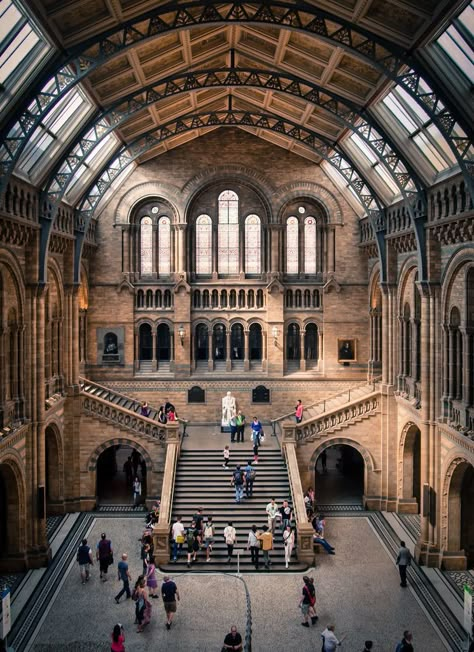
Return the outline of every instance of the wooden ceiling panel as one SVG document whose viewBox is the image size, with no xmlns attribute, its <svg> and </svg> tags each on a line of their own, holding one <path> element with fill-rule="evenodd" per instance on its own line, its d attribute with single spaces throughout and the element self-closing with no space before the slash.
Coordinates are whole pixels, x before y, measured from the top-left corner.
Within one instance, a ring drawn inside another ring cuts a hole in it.
<svg viewBox="0 0 474 652">
<path fill-rule="evenodd" d="M 112 59 L 112 60 L 101 66 L 89 75 L 88 79 L 92 85 L 102 83 L 103 81 L 107 81 L 114 77 L 131 71 L 132 67 L 126 55 Z"/>
<path fill-rule="evenodd" d="M 221 49 L 228 46 L 227 34 L 226 31 L 221 31 L 214 34 L 191 43 L 191 51 L 192 57 L 200 57 L 211 54 L 216 50 Z"/>
<path fill-rule="evenodd" d="M 282 60 L 282 64 L 297 71 L 304 74 L 304 76 L 315 81 L 320 80 L 325 69 L 323 65 L 317 63 L 299 54 L 295 54 L 291 50 L 287 50 Z"/>
<path fill-rule="evenodd" d="M 273 95 L 268 103 L 269 110 L 273 112 L 299 122 L 302 118 L 306 107 L 307 106 L 305 102 L 296 98 L 285 97 L 281 95 L 277 96 Z"/>
<path fill-rule="evenodd" d="M 258 53 L 259 55 L 263 54 L 272 59 L 275 55 L 277 44 L 257 37 L 252 33 L 248 31 L 242 31 L 239 40 L 239 46 L 245 49 Z"/>
<path fill-rule="evenodd" d="M 148 83 L 152 80 L 160 78 L 183 66 L 185 63 L 184 53 L 180 50 L 176 50 L 166 55 L 154 59 L 142 66 L 143 75 Z"/>
<path fill-rule="evenodd" d="M 130 138 L 152 128 L 156 123 L 154 119 L 148 111 L 132 120 L 127 121 L 120 129 L 120 131 L 123 135 L 125 139 L 130 140 Z"/>
<path fill-rule="evenodd" d="M 260 91 L 254 88 L 241 88 L 237 87 L 232 89 L 232 96 L 237 97 L 255 103 L 256 106 L 263 106 L 263 105 L 268 94 L 266 91 Z"/>
<path fill-rule="evenodd" d="M 95 85 L 94 90 L 103 102 L 110 103 L 120 98 L 123 94 L 132 92 L 140 88 L 140 84 L 133 71 L 131 71 L 116 77 L 112 77 L 107 81 L 100 82 L 100 85 Z"/>
<path fill-rule="evenodd" d="M 371 90 L 369 85 L 349 75 L 341 73 L 336 70 L 331 76 L 327 84 L 329 87 L 351 99 L 354 99 L 359 102 L 365 102 Z"/>
<path fill-rule="evenodd" d="M 346 54 L 344 54 L 338 65 L 338 69 L 346 73 L 353 75 L 361 80 L 371 84 L 375 84 L 381 79 L 381 72 L 374 67 L 358 59 L 356 59 Z"/>
<path fill-rule="evenodd" d="M 163 122 L 171 120 L 178 116 L 190 111 L 193 109 L 193 105 L 192 100 L 189 94 L 188 94 L 179 98 L 168 98 L 168 100 L 164 100 L 156 105 L 156 113 L 160 122 Z"/>
<path fill-rule="evenodd" d="M 161 36 L 159 39 L 152 40 L 141 46 L 136 48 L 137 56 L 141 64 L 145 64 L 155 57 L 159 56 L 182 46 L 179 33 L 172 33 Z"/>
<path fill-rule="evenodd" d="M 291 32 L 289 38 L 287 45 L 289 49 L 294 50 L 298 53 L 302 53 L 311 59 L 316 60 L 323 65 L 328 63 L 335 48 L 332 46 L 324 42 L 297 32 Z"/>
</svg>

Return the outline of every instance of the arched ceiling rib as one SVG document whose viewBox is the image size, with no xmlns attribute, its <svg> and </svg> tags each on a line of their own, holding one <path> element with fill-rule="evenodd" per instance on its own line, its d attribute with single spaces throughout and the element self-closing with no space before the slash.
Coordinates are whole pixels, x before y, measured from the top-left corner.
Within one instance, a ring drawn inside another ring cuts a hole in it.
<svg viewBox="0 0 474 652">
<path fill-rule="evenodd" d="M 337 94 L 356 105 L 365 106 L 389 79 L 396 80 L 424 106 L 449 142 L 463 166 L 463 144 L 451 139 L 454 118 L 437 96 L 423 94 L 418 87 L 419 73 L 403 72 L 403 64 L 410 61 L 406 48 L 429 25 L 432 15 L 448 3 L 431 0 L 420 2 L 375 0 L 332 3 L 257 2 L 228 4 L 194 2 L 156 6 L 155 2 L 108 2 L 97 0 L 63 3 L 58 0 L 39 0 L 33 3 L 53 27 L 57 36 L 70 52 L 55 71 L 53 87 L 47 93 L 39 92 L 15 124 L 11 123 L 2 133 L 0 155 L 5 181 L 11 173 L 29 136 L 62 95 L 81 80 L 101 105 L 107 106 L 164 74 L 190 70 L 205 62 L 208 69 L 230 65 L 230 50 L 235 51 L 235 67 L 253 67 L 256 62 L 280 74 L 296 74 Z M 231 91 L 245 107 L 269 110 L 336 141 L 342 136 L 346 125 L 304 98 L 296 97 L 286 102 L 277 90 L 271 88 L 251 89 L 236 88 Z M 138 133 L 157 127 L 177 112 L 197 111 L 219 101 L 219 89 L 206 88 L 177 99 L 151 106 L 121 128 L 120 135 L 126 143 Z M 290 148 L 290 141 L 284 134 L 280 143 Z"/>
</svg>

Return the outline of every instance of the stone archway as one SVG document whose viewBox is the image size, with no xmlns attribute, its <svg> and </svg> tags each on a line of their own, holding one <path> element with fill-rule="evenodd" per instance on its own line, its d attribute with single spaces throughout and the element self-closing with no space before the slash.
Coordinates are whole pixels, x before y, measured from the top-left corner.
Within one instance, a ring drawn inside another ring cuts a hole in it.
<svg viewBox="0 0 474 652">
<path fill-rule="evenodd" d="M 443 563 L 445 568 L 456 569 L 474 568 L 474 520 L 472 516 L 472 505 L 474 501 L 474 466 L 465 460 L 458 459 L 453 461 L 455 465 L 451 475 L 447 496 L 447 527 Z"/>
<path fill-rule="evenodd" d="M 13 572 L 23 570 L 25 566 L 25 495 L 20 472 L 15 465 L 6 460 L 0 463 L 0 572 Z"/>
<path fill-rule="evenodd" d="M 313 453 L 312 460 L 315 471 L 315 486 L 316 500 L 319 507 L 339 505 L 345 505 L 349 507 L 360 507 L 365 505 L 367 492 L 367 471 L 373 467 L 370 456 L 354 442 L 335 439 L 324 443 Z"/>
<path fill-rule="evenodd" d="M 64 469 L 63 462 L 62 445 L 59 434 L 55 425 L 49 424 L 45 430 L 45 485 L 46 511 L 47 515 L 64 513 L 63 490 L 63 477 Z"/>
<path fill-rule="evenodd" d="M 421 460 L 420 453 L 421 433 L 418 427 L 413 423 L 408 423 L 404 429 L 400 441 L 399 488 L 398 511 L 402 513 L 413 513 L 417 514 L 420 512 L 421 496 Z"/>
</svg>

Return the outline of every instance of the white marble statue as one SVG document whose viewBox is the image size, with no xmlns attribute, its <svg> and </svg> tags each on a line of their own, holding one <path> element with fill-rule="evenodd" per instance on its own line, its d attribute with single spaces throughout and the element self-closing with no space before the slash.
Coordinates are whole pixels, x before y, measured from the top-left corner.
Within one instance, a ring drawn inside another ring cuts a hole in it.
<svg viewBox="0 0 474 652">
<path fill-rule="evenodd" d="M 236 401 L 234 397 L 229 390 L 226 395 L 222 399 L 222 426 L 230 426 L 230 419 L 236 415 Z"/>
</svg>

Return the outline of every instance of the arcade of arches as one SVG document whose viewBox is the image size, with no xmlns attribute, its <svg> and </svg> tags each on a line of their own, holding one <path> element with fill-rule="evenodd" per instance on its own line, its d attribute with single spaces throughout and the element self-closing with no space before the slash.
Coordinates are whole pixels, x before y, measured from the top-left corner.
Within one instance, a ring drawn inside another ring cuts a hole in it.
<svg viewBox="0 0 474 652">
<path fill-rule="evenodd" d="M 170 399 L 181 416 L 195 423 L 216 423 L 222 395 L 231 388 L 241 410 L 266 422 L 280 417 L 284 446 L 294 446 L 302 487 L 315 486 L 325 504 L 354 502 L 373 509 L 420 515 L 420 534 L 415 553 L 424 564 L 451 569 L 474 567 L 474 257 L 470 127 L 464 58 L 449 59 L 447 40 L 465 35 L 466 2 L 368 2 L 363 9 L 341 11 L 341 31 L 356 29 L 349 40 L 286 23 L 216 24 L 212 38 L 193 25 L 123 41 L 123 48 L 98 45 L 102 30 L 117 31 L 138 17 L 134 2 L 88 3 L 92 11 L 77 24 L 80 2 L 2 1 L 0 11 L 11 11 L 11 29 L 1 37 L 0 71 L 0 564 L 9 570 L 42 565 L 49 559 L 45 520 L 48 515 L 91 509 L 122 491 L 123 466 L 132 450 L 138 451 L 147 504 L 161 495 L 169 431 L 133 407 L 131 399 L 148 402 L 154 410 Z M 411 88 L 383 63 L 394 58 L 422 72 Z M 63 89 L 62 74 L 79 75 L 67 53 L 87 51 L 92 64 Z M 228 64 L 234 76 L 249 68 L 266 68 L 240 84 L 219 77 Z M 20 56 L 20 31 L 30 23 L 37 43 Z M 293 412 L 297 398 L 307 407 L 301 425 L 282 417 Z M 448 113 L 442 121 L 425 98 L 434 94 Z M 209 78 L 179 80 L 199 68 L 209 69 Z M 373 60 L 380 43 L 399 54 Z M 159 3 L 142 0 L 139 11 L 160 12 Z M 384 26 L 372 14 L 367 7 L 382 7 Z M 359 21 L 368 45 L 357 49 Z M 45 78 L 54 92 L 35 95 Z M 438 80 L 433 92 L 422 75 Z M 175 80 L 165 85 L 160 69 Z M 263 386 L 265 403 L 255 398 Z M 322 14 L 327 2 L 315 2 Z"/>
</svg>

